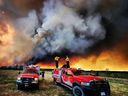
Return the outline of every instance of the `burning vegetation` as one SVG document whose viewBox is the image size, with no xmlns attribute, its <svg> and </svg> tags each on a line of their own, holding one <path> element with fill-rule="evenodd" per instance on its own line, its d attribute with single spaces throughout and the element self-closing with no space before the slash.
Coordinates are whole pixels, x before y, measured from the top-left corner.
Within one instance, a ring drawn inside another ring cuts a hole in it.
<svg viewBox="0 0 128 96">
<path fill-rule="evenodd" d="M 79 68 L 87 70 L 99 70 L 114 71 L 112 70 L 117 71 L 127 71 L 127 60 L 123 60 L 125 59 L 121 56 L 121 54 L 117 52 L 106 51 L 102 53 L 99 56 L 93 55 L 86 57 L 88 56 L 74 56 L 70 58 L 70 61 L 71 67 L 75 68 Z M 49 62 L 40 62 L 36 64 L 38 65 L 42 68 L 44 69 L 46 68 L 53 69 L 57 66 L 55 66 L 55 63 L 54 63 L 51 61 L 52 62 L 47 63 Z M 65 62 L 64 58 L 63 57 L 60 61 L 59 67 L 62 67 Z"/>
</svg>

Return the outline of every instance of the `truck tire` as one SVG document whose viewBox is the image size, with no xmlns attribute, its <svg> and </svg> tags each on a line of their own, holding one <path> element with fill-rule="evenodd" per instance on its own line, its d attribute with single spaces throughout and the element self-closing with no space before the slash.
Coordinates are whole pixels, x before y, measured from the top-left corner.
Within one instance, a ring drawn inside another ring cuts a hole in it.
<svg viewBox="0 0 128 96">
<path fill-rule="evenodd" d="M 73 92 L 73 96 L 85 96 L 85 95 L 81 87 L 77 86 L 74 86 L 72 92 Z"/>
<path fill-rule="evenodd" d="M 54 77 L 53 82 L 55 85 L 58 85 L 58 83 Z"/>
<path fill-rule="evenodd" d="M 39 85 L 36 85 L 36 89 L 39 90 Z"/>
<path fill-rule="evenodd" d="M 21 86 L 20 85 L 16 85 L 17 90 L 21 90 Z"/>
</svg>

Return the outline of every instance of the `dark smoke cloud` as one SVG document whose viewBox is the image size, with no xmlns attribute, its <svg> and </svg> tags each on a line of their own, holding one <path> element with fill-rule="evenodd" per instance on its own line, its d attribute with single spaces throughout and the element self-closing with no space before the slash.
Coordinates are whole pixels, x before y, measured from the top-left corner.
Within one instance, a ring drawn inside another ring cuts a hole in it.
<svg viewBox="0 0 128 96">
<path fill-rule="evenodd" d="M 123 37 L 127 32 L 128 23 L 127 22 L 128 18 L 127 17 L 127 9 L 128 1 L 126 0 L 121 0 L 123 1 L 117 0 L 79 0 L 81 1 L 73 0 L 69 0 L 64 2 L 56 0 L 49 0 L 43 5 L 45 5 L 43 9 L 43 16 L 46 18 L 43 18 L 43 22 L 42 27 L 37 30 L 39 37 L 42 37 L 45 32 L 49 32 L 53 37 L 50 36 L 44 37 L 49 39 L 47 41 L 45 38 L 44 41 L 39 45 L 39 49 L 38 53 L 43 53 L 43 54 L 55 52 L 62 52 L 64 48 L 70 51 L 70 53 L 82 53 L 86 54 L 91 51 L 88 51 L 89 48 L 92 52 L 98 50 L 97 53 L 100 54 L 100 52 L 107 50 L 111 50 L 117 45 L 122 42 Z M 66 23 L 71 28 L 75 28 L 70 30 L 66 30 L 65 34 L 63 34 L 63 29 L 69 29 L 64 27 Z M 69 16 L 69 13 L 67 18 L 67 13 L 62 14 L 64 13 L 62 12 L 66 10 L 66 8 L 70 8 L 68 10 L 70 14 Z M 54 34 L 58 32 L 62 34 L 59 36 L 56 36 L 60 34 Z M 83 29 L 82 31 L 79 27 L 80 27 L 84 28 Z M 75 24 L 79 24 L 76 28 Z M 50 39 L 55 37 L 57 39 Z M 54 48 L 54 46 L 53 42 L 56 44 Z M 70 19 L 68 20 L 64 19 L 66 18 Z M 43 52 L 42 49 L 46 49 Z M 72 21 L 74 21 L 73 24 L 72 23 L 71 25 Z M 58 38 L 56 37 L 60 37 L 60 39 Z M 59 40 L 56 42 L 54 41 Z M 57 20 L 61 19 L 60 20 L 60 21 Z M 56 50 L 53 49 L 56 48 Z M 79 22 L 82 21 L 84 22 Z"/>
<path fill-rule="evenodd" d="M 42 20 L 43 23 L 40 28 L 37 29 L 37 33 L 34 38 L 36 38 L 36 40 L 40 40 L 41 39 L 39 46 L 37 46 L 37 50 L 34 52 L 36 52 L 40 54 L 45 55 L 48 53 L 54 54 L 55 53 L 60 53 L 64 50 L 67 50 L 71 52 L 71 53 L 75 53 L 84 54 L 86 51 L 86 49 L 93 45 L 95 43 L 99 41 L 104 39 L 106 33 L 104 28 L 101 24 L 101 15 L 98 13 L 92 14 L 92 13 L 97 5 L 98 5 L 99 0 L 90 0 L 83 1 L 85 0 L 80 0 L 79 2 L 76 0 L 71 0 L 67 1 L 61 0 L 47 0 L 44 4 L 44 6 L 42 12 L 42 13 L 44 17 Z M 77 12 L 83 8 L 87 10 L 87 16 L 82 16 Z M 83 3 L 89 6 L 85 7 L 83 5 Z M 91 7 L 93 4 L 93 8 Z M 80 6 L 81 4 L 82 6 L 82 7 Z"/>
<path fill-rule="evenodd" d="M 126 0 L 105 0 L 103 1 L 102 1 L 98 9 L 99 13 L 100 12 L 102 16 L 102 21 L 104 26 L 106 30 L 106 38 L 100 42 L 99 42 L 96 44 L 91 48 L 90 47 L 91 53 L 92 54 L 96 53 L 94 54 L 99 55 L 100 55 L 100 53 L 107 50 L 119 52 L 122 57 L 124 57 L 124 60 L 128 60 L 125 58 L 127 58 L 128 50 L 127 42 L 126 42 L 128 39 L 128 11 L 127 13 L 128 7 L 128 1 Z M 98 49 L 97 50 L 97 51 L 94 50 Z"/>
</svg>

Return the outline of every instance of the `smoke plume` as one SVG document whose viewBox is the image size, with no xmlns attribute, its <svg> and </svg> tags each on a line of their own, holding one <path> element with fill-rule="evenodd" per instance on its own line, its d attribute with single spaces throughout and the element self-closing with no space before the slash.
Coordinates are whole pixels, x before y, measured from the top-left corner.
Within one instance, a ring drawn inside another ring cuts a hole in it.
<svg viewBox="0 0 128 96">
<path fill-rule="evenodd" d="M 105 37 L 106 32 L 105 31 L 104 26 L 101 25 L 101 17 L 100 13 L 90 14 L 95 10 L 90 6 L 96 7 L 97 5 L 98 4 L 93 4 L 94 2 L 98 3 L 99 0 L 88 0 L 85 2 L 84 0 L 80 0 L 80 2 L 79 2 L 75 0 L 63 1 L 65 0 L 46 0 L 48 1 L 44 2 L 44 6 L 42 12 L 43 17 L 42 19 L 42 23 L 41 27 L 37 29 L 37 33 L 35 37 L 37 39 L 41 40 L 39 46 L 37 46 L 37 50 L 34 52 L 43 53 L 42 55 L 47 55 L 47 53 L 51 53 L 52 54 L 56 53 L 60 53 L 64 50 L 67 50 L 72 53 L 80 53 L 84 54 L 86 51 L 86 49 L 93 45 L 95 43 L 99 41 L 104 39 Z M 83 6 L 84 7 L 79 6 L 84 3 L 83 2 L 87 3 L 88 7 L 86 9 L 88 13 L 87 12 L 87 16 L 82 16 L 76 11 L 78 10 L 82 10 L 80 9 L 85 7 Z"/>
</svg>

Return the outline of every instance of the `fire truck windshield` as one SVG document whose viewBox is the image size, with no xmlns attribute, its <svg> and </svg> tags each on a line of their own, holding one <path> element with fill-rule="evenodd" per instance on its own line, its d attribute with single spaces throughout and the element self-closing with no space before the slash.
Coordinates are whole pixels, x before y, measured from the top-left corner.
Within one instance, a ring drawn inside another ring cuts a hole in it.
<svg viewBox="0 0 128 96">
<path fill-rule="evenodd" d="M 87 75 L 87 73 L 83 70 L 74 70 L 72 71 L 74 75 L 78 76 L 79 75 Z"/>
<path fill-rule="evenodd" d="M 77 76 L 82 75 L 90 75 L 88 74 L 92 75 L 96 75 L 94 73 L 85 71 L 86 70 L 72 70 L 73 74 Z"/>
<path fill-rule="evenodd" d="M 38 74 L 37 70 L 33 69 L 25 69 L 23 73 L 36 74 Z"/>
</svg>

